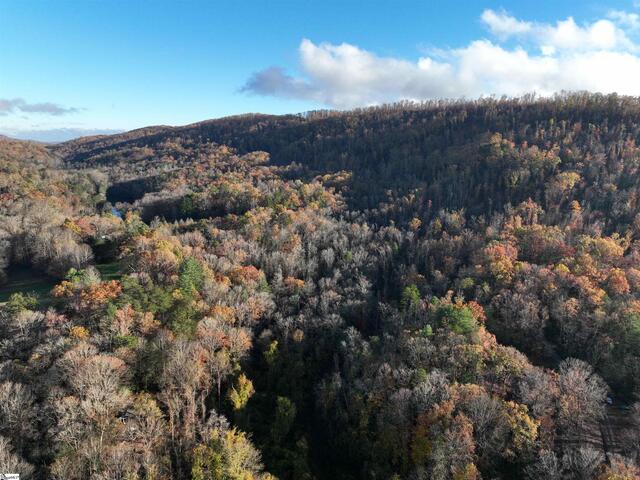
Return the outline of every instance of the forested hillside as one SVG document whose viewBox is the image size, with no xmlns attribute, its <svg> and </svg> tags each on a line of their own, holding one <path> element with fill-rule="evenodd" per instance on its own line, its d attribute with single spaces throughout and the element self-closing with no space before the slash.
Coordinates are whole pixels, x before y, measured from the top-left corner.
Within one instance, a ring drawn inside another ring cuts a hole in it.
<svg viewBox="0 0 640 480">
<path fill-rule="evenodd" d="M 24 479 L 443 479 L 637 479 L 640 468 L 640 99 L 571 93 L 560 97 L 400 104 L 348 112 L 321 112 L 284 116 L 244 115 L 179 127 L 151 127 L 118 135 L 89 137 L 55 146 L 0 139 L 0 278 L 8 295 L 0 310 L 0 471 L 19 471 Z M 57 284 L 51 292 L 31 293 L 14 280 L 25 273 Z"/>
</svg>

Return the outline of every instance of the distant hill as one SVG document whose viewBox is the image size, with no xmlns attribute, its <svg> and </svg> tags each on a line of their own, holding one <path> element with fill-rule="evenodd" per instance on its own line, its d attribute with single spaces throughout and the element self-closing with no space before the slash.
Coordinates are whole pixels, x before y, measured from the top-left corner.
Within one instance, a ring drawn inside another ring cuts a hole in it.
<svg viewBox="0 0 640 480">
<path fill-rule="evenodd" d="M 38 142 L 19 140 L 0 135 L 0 159 L 9 159 L 13 160 L 17 159 L 22 162 L 29 162 L 52 165 L 56 162 L 54 153 L 44 144 Z"/>
<path fill-rule="evenodd" d="M 105 164 L 123 157 L 123 152 L 147 148 L 154 149 L 169 142 L 189 141 L 191 145 L 208 142 L 230 146 L 240 153 L 264 151 L 269 153 L 271 165 L 299 164 L 309 176 L 348 171 L 352 174 L 347 195 L 352 206 L 358 208 L 375 208 L 387 197 L 389 189 L 400 196 L 417 189 L 434 210 L 441 208 L 465 208 L 473 214 L 490 213 L 507 203 L 516 204 L 530 197 L 544 203 L 544 183 L 561 171 L 577 171 L 585 174 L 585 189 L 592 188 L 601 170 L 599 158 L 603 151 L 620 142 L 635 141 L 640 124 L 640 100 L 631 97 L 574 94 L 548 99 L 487 99 L 470 102 L 432 102 L 420 104 L 406 103 L 345 112 L 324 111 L 282 116 L 252 114 L 216 119 L 179 127 L 155 126 L 115 135 L 83 138 L 49 147 L 72 166 Z M 492 163 L 487 162 L 487 151 L 495 134 L 512 143 L 520 158 L 503 159 Z M 557 156 L 558 164 L 532 175 L 523 171 L 531 161 L 523 158 L 532 155 Z M 619 176 L 614 182 L 628 180 Z"/>
</svg>

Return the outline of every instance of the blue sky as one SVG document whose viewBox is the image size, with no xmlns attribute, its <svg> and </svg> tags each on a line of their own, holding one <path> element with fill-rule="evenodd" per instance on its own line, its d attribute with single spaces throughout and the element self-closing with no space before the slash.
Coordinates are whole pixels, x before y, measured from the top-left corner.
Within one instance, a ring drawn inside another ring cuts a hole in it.
<svg viewBox="0 0 640 480">
<path fill-rule="evenodd" d="M 562 89 L 584 89 L 640 95 L 640 56 L 636 43 L 640 28 L 639 9 L 630 1 L 591 2 L 587 1 L 408 1 L 258 0 L 215 1 L 1 0 L 0 19 L 0 132 L 21 137 L 52 140 L 99 130 L 125 130 L 153 124 L 177 125 L 244 112 L 286 113 L 321 108 L 349 108 L 398 100 L 502 94 L 514 95 L 534 90 L 543 95 Z"/>
</svg>

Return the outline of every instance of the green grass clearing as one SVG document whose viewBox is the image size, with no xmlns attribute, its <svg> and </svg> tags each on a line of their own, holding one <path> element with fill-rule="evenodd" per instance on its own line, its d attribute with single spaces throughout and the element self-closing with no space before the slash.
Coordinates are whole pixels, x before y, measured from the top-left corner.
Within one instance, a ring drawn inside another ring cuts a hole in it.
<svg viewBox="0 0 640 480">
<path fill-rule="evenodd" d="M 52 300 L 51 291 L 60 280 L 51 277 L 40 271 L 27 267 L 14 267 L 8 270 L 8 281 L 0 286 L 0 303 L 7 302 L 12 294 L 20 292 L 25 293 L 34 293 L 38 298 L 40 307 L 43 308 L 50 304 Z M 122 276 L 122 274 L 119 262 L 112 262 L 95 265 L 101 276 L 102 280 L 106 281 L 113 280 L 119 280 Z"/>
<path fill-rule="evenodd" d="M 6 302 L 13 293 L 21 292 L 26 293 L 35 293 L 39 300 L 41 306 L 47 305 L 52 299 L 51 290 L 59 281 L 39 271 L 25 267 L 16 267 L 9 270 L 8 275 L 8 281 L 4 284 L 0 286 L 0 303 Z"/>
</svg>

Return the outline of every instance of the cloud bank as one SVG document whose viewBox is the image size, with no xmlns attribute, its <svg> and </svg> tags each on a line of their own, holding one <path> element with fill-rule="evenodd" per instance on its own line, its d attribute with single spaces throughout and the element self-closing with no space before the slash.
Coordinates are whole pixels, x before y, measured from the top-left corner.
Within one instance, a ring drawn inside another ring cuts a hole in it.
<svg viewBox="0 0 640 480">
<path fill-rule="evenodd" d="M 102 135 L 109 135 L 123 132 L 123 130 L 115 129 L 96 129 L 74 128 L 29 129 L 4 129 L 0 126 L 0 135 L 22 140 L 29 140 L 48 143 L 54 143 L 61 142 L 85 136 Z"/>
<path fill-rule="evenodd" d="M 276 66 L 254 73 L 241 89 L 248 93 L 285 98 L 309 100 L 337 108 L 348 108 L 385 103 L 404 99 L 417 100 L 439 98 L 478 97 L 485 95 L 502 95 L 515 96 L 533 92 L 545 96 L 561 91 L 586 91 L 640 95 L 640 46 L 634 40 L 640 29 L 640 17 L 634 13 L 613 10 L 604 18 L 579 26 L 571 16 L 554 24 L 530 22 L 515 18 L 503 11 L 485 10 L 479 18 L 491 38 L 476 40 L 461 48 L 440 50 L 414 61 L 400 58 L 384 57 L 350 44 L 315 43 L 304 38 L 299 47 L 299 74 L 293 75 Z"/>
<path fill-rule="evenodd" d="M 72 107 L 64 107 L 57 104 L 48 102 L 40 103 L 30 103 L 21 98 L 6 99 L 0 98 L 0 115 L 4 116 L 14 113 L 32 113 L 59 116 L 78 112 L 79 109 Z"/>
</svg>

